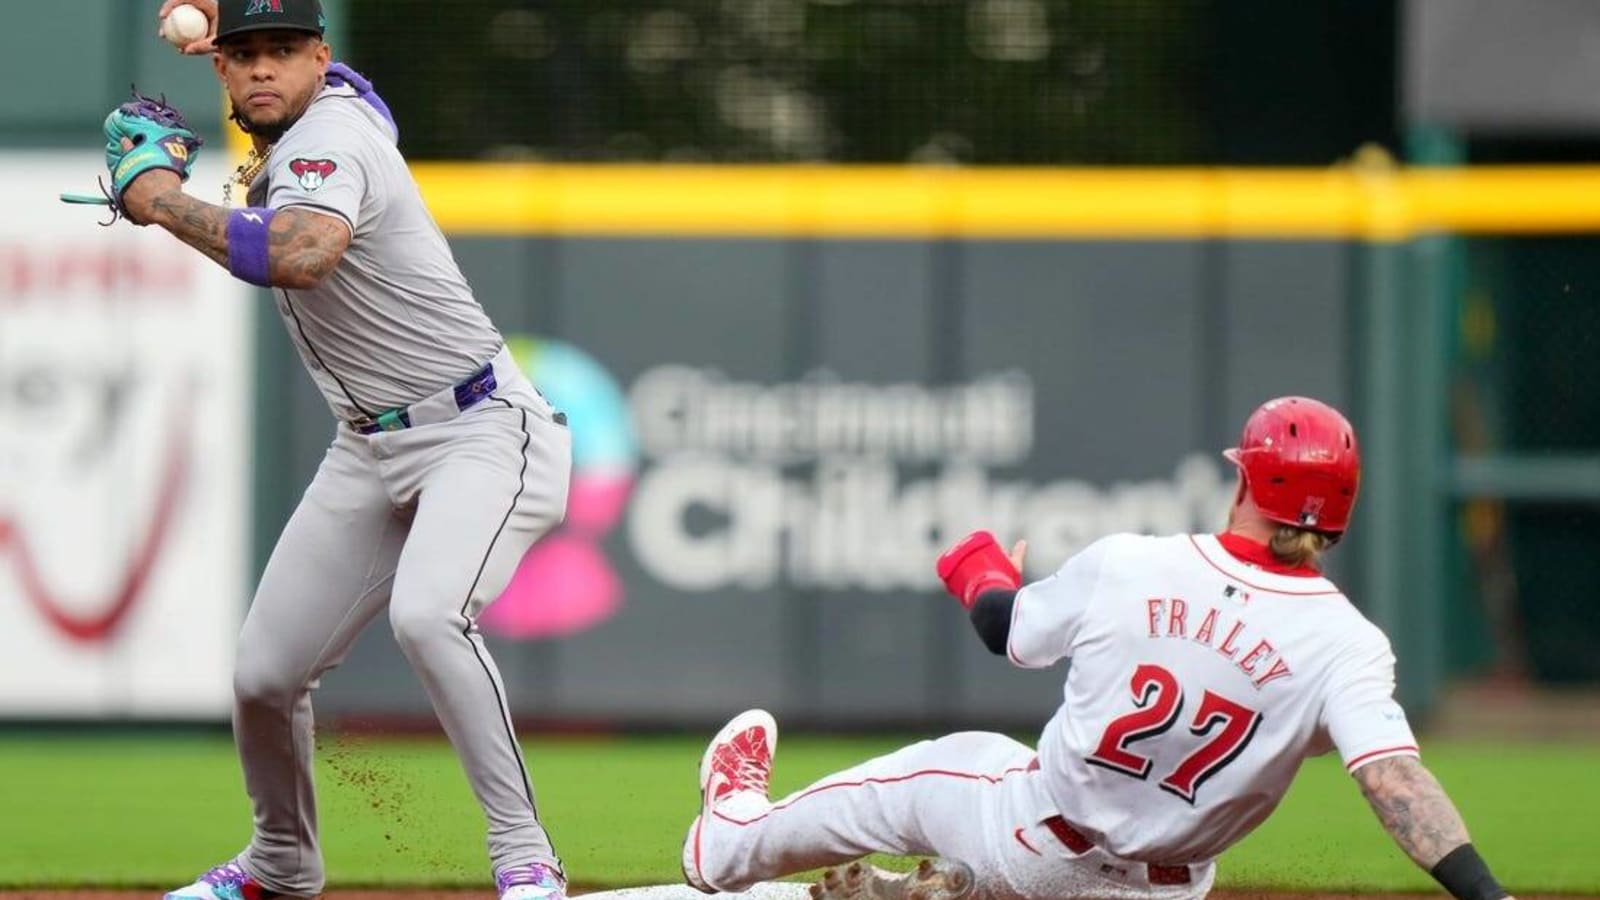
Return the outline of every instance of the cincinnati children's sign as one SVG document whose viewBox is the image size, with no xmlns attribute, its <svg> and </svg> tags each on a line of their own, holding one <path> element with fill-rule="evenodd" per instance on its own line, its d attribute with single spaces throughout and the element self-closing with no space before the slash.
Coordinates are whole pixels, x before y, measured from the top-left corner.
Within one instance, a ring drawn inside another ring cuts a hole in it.
<svg viewBox="0 0 1600 900">
<path fill-rule="evenodd" d="M 730 379 L 709 368 L 665 364 L 645 371 L 632 384 L 628 397 L 643 465 L 633 489 L 626 522 L 627 544 L 645 572 L 666 586 L 685 591 L 787 584 L 822 589 L 873 591 L 935 587 L 932 561 L 947 543 L 977 526 L 1030 541 L 1030 559 L 1050 568 L 1099 536 L 1118 531 L 1165 533 L 1216 528 L 1225 510 L 1231 489 L 1218 462 L 1201 453 L 1173 459 L 1149 477 L 1103 484 L 1072 477 L 1026 478 L 1019 469 L 1050 470 L 1032 458 L 1035 440 L 1035 396 L 1030 378 L 1018 371 L 989 372 L 952 385 L 844 381 L 824 371 L 792 382 L 766 384 Z"/>
</svg>

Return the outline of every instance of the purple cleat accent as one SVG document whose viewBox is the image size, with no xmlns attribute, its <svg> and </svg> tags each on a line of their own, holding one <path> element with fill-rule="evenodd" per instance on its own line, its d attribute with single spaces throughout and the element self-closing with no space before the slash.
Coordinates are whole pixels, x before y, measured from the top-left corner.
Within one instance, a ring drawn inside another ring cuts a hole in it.
<svg viewBox="0 0 1600 900">
<path fill-rule="evenodd" d="M 496 872 L 495 881 L 500 900 L 566 900 L 564 877 L 553 867 L 538 862 L 506 867 Z"/>
<path fill-rule="evenodd" d="M 236 860 L 230 860 L 209 870 L 188 886 L 166 893 L 165 900 L 273 900 L 287 895 L 267 889 L 246 872 Z"/>
</svg>

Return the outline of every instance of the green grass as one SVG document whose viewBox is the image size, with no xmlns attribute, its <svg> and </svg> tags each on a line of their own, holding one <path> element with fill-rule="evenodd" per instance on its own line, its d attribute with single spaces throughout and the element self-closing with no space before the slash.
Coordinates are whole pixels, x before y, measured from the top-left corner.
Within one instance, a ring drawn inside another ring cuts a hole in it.
<svg viewBox="0 0 1600 900">
<path fill-rule="evenodd" d="M 225 737 L 3 737 L 0 749 L 0 886 L 158 886 L 178 883 L 236 852 L 248 838 L 249 814 L 231 745 Z M 451 751 L 442 742 L 350 738 L 327 742 L 319 755 L 322 831 L 331 884 L 340 885 L 484 885 L 486 872 L 482 819 Z M 543 812 L 574 880 L 593 886 L 676 882 L 679 841 L 697 806 L 695 768 L 703 745 L 698 738 L 525 740 Z M 1432 743 L 1426 758 L 1463 810 L 1476 842 L 1505 883 L 1521 891 L 1600 892 L 1600 829 L 1593 812 L 1600 807 L 1600 747 Z M 1223 859 L 1220 879 L 1227 886 L 1386 890 L 1429 889 L 1433 884 L 1390 843 L 1335 760 L 1309 762 L 1283 806 L 1266 825 Z M 823 774 L 900 745 L 893 739 L 786 737 L 780 751 L 773 790 L 790 791 Z M 1169 798 L 1152 791 L 1152 815 Z"/>
</svg>

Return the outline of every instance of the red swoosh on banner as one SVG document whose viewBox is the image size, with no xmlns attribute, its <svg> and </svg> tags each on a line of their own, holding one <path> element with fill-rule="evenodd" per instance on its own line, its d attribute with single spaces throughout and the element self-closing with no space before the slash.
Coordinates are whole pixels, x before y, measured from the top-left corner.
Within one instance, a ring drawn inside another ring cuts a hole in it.
<svg viewBox="0 0 1600 900">
<path fill-rule="evenodd" d="M 96 642 L 106 640 L 130 612 L 139 598 L 164 547 L 188 477 L 190 458 L 188 439 L 179 425 L 170 434 L 162 478 L 149 524 L 124 573 L 101 612 L 87 615 L 75 615 L 45 583 L 31 555 L 23 533 L 15 522 L 0 519 L 0 554 L 9 559 L 27 599 L 54 627 L 70 639 L 82 642 Z"/>
</svg>

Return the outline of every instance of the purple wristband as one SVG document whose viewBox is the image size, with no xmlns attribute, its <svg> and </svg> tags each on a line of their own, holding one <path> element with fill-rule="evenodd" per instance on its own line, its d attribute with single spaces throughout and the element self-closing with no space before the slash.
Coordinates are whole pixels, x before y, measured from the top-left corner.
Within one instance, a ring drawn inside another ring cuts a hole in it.
<svg viewBox="0 0 1600 900">
<path fill-rule="evenodd" d="M 228 246 L 230 272 L 239 279 L 263 287 L 270 287 L 269 226 L 275 214 L 274 210 L 263 208 L 234 209 L 229 216 L 226 234 Z"/>
</svg>

